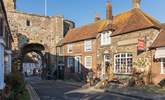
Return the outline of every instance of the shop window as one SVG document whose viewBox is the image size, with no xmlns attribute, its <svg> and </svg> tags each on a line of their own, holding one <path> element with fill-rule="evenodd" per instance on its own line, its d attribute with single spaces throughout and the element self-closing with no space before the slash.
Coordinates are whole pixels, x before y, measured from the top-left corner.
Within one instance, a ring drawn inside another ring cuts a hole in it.
<svg viewBox="0 0 165 100">
<path fill-rule="evenodd" d="M 165 74 L 165 58 L 162 58 L 161 61 L 161 74 Z"/>
<path fill-rule="evenodd" d="M 86 56 L 85 59 L 85 68 L 92 69 L 92 56 Z"/>
<path fill-rule="evenodd" d="M 132 54 L 130 53 L 119 53 L 115 55 L 114 60 L 115 68 L 114 66 L 114 71 L 115 73 L 130 74 L 132 71 L 132 65 L 133 67 L 132 62 L 133 62 L 132 59 Z"/>
</svg>

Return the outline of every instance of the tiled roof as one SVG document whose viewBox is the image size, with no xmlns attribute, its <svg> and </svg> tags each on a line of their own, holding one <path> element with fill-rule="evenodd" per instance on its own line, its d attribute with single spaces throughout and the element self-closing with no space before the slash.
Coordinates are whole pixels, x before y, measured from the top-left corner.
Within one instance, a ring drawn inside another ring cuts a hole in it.
<svg viewBox="0 0 165 100">
<path fill-rule="evenodd" d="M 163 29 L 161 31 L 153 43 L 151 47 L 151 49 L 162 47 L 165 47 L 165 24 L 162 24 Z"/>
<path fill-rule="evenodd" d="M 124 12 L 117 15 L 113 17 L 113 21 L 112 22 L 113 24 L 109 26 L 111 26 L 113 25 L 115 27 L 115 31 L 113 32 L 111 36 L 121 35 L 122 34 L 130 32 L 135 31 L 142 29 L 153 27 L 158 28 L 160 27 L 160 23 L 151 17 L 149 16 L 139 9 L 131 9 L 130 11 Z M 98 33 L 103 31 L 109 24 L 109 21 L 105 19 L 106 20 L 101 20 L 78 28 L 72 29 L 68 32 L 64 39 L 63 43 L 69 43 L 78 41 L 85 40 L 93 38 L 97 38 L 96 37 Z"/>
<path fill-rule="evenodd" d="M 78 28 L 72 29 L 68 32 L 64 39 L 63 43 L 68 43 L 84 40 L 93 38 L 97 38 L 96 37 L 98 33 L 103 31 L 109 24 L 109 21 L 105 19 L 106 20 L 101 20 L 93 23 L 91 24 L 86 25 Z M 128 11 L 127 13 L 123 13 L 118 15 L 114 17 L 113 24 L 114 24 L 116 28 L 117 27 L 121 26 L 124 22 L 125 24 L 126 18 L 127 20 L 130 15 L 130 14 Z"/>
<path fill-rule="evenodd" d="M 66 35 L 64 39 L 63 43 L 67 43 L 74 42 L 87 39 L 96 38 L 97 34 L 98 33 L 102 31 L 103 31 L 104 28 L 108 25 L 108 21 L 106 20 L 101 20 L 99 21 L 98 21 L 94 23 L 80 27 L 79 28 L 71 29 Z"/>
<path fill-rule="evenodd" d="M 116 30 L 115 30 L 111 36 L 121 35 L 122 34 L 130 32 L 139 30 L 149 28 L 151 27 L 160 28 L 161 26 L 159 22 L 148 15 L 139 9 L 133 9 L 127 12 L 125 12 L 125 14 L 129 14 L 129 15 L 123 24 L 120 25 L 122 26 L 118 26 Z M 120 19 L 117 20 L 121 21 Z M 114 24 L 116 25 L 115 21 Z"/>
</svg>

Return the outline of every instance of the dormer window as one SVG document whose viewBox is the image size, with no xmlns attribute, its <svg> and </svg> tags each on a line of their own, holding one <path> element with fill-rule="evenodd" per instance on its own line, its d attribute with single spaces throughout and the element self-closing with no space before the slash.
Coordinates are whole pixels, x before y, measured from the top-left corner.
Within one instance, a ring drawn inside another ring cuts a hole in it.
<svg viewBox="0 0 165 100">
<path fill-rule="evenodd" d="M 110 45 L 111 43 L 111 37 L 110 36 L 112 32 L 110 31 L 103 31 L 105 32 L 101 33 L 101 45 Z"/>
<path fill-rule="evenodd" d="M 31 24 L 30 20 L 27 20 L 26 22 L 26 26 L 31 26 Z"/>
</svg>

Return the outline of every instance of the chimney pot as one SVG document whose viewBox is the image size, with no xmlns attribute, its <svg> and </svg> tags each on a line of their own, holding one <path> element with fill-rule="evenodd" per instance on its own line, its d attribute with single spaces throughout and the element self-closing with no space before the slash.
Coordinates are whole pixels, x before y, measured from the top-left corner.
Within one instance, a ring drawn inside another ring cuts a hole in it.
<svg viewBox="0 0 165 100">
<path fill-rule="evenodd" d="M 133 0 L 133 8 L 140 8 L 140 4 L 141 0 Z"/>
<path fill-rule="evenodd" d="M 100 18 L 98 13 L 96 13 L 95 20 L 95 22 L 100 20 L 102 18 Z"/>
</svg>

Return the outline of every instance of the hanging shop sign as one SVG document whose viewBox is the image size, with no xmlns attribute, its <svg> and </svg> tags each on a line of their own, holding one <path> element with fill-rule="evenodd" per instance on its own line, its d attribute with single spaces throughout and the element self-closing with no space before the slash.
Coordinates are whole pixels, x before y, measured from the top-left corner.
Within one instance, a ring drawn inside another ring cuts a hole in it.
<svg viewBox="0 0 165 100">
<path fill-rule="evenodd" d="M 137 50 L 140 51 L 144 51 L 145 49 L 145 43 L 144 39 L 138 39 Z"/>
</svg>

